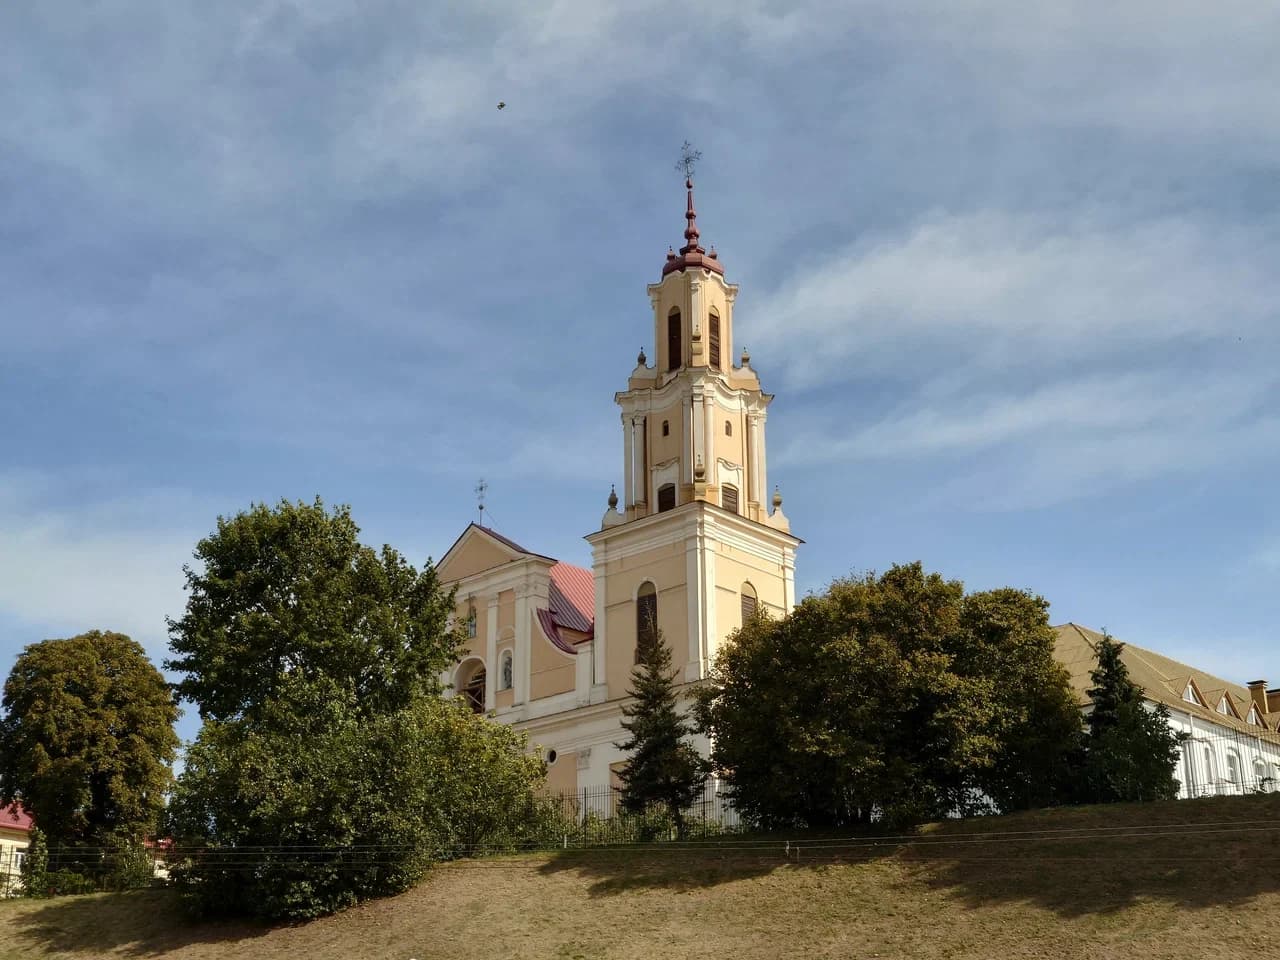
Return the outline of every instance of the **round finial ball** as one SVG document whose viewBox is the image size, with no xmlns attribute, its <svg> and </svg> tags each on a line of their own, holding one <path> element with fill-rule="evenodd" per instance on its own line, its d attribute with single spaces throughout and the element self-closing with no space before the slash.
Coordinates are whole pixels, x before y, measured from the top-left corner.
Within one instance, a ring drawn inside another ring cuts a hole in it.
<svg viewBox="0 0 1280 960">
<path fill-rule="evenodd" d="M 642 347 L 638 354 L 637 361 L 637 365 L 644 367 L 647 363 L 647 357 Z"/>
<path fill-rule="evenodd" d="M 611 492 L 608 498 L 608 506 L 612 509 L 616 509 L 618 502 L 615 486 L 611 485 Z"/>
<path fill-rule="evenodd" d="M 772 498 L 772 503 L 775 509 L 780 509 L 782 505 L 783 501 L 779 488 L 775 485 L 775 491 Z"/>
<path fill-rule="evenodd" d="M 744 347 L 741 354 L 741 364 L 744 366 L 748 366 L 751 358 L 748 350 Z"/>
</svg>

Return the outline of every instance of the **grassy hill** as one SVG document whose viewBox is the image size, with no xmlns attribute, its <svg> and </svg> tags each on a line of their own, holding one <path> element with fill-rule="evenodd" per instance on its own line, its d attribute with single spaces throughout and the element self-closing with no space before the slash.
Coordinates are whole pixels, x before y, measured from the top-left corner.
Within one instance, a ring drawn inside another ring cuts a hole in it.
<svg viewBox="0 0 1280 960">
<path fill-rule="evenodd" d="M 1280 795 L 1051 811 L 932 826 L 910 841 L 851 842 L 837 838 L 755 838 L 692 846 L 573 851 L 450 864 L 439 868 L 417 889 L 305 925 L 271 928 L 240 924 L 189 924 L 165 891 L 0 903 L 0 960 L 119 957 L 212 958 L 396 958 L 671 958 L 723 956 L 739 960 L 781 957 L 984 958 L 1136 958 L 1270 955 L 1280 941 Z"/>
</svg>

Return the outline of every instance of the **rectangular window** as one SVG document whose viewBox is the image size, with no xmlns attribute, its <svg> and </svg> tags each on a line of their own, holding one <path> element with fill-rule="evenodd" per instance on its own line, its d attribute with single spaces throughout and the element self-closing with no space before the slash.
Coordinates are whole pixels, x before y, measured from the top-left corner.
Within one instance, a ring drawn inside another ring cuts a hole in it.
<svg viewBox="0 0 1280 960">
<path fill-rule="evenodd" d="M 723 508 L 736 514 L 739 513 L 739 492 L 736 486 L 726 484 L 722 488 L 722 504 Z"/>
<path fill-rule="evenodd" d="M 741 595 L 741 611 L 742 621 L 745 625 L 755 615 L 757 607 L 757 597 L 744 593 Z"/>
<path fill-rule="evenodd" d="M 658 512 L 664 512 L 673 509 L 676 505 L 676 490 L 674 484 L 666 484 L 658 489 Z"/>
</svg>

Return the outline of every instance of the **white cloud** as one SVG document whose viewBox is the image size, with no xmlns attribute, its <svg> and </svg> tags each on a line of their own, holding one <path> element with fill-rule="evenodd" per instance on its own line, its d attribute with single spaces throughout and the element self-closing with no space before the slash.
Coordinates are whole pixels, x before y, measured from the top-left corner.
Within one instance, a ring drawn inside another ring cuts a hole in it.
<svg viewBox="0 0 1280 960">
<path fill-rule="evenodd" d="M 189 562 L 197 538 L 208 533 L 215 510 L 201 511 L 204 527 L 191 520 L 196 506 L 186 497 L 163 491 L 76 507 L 50 507 L 43 505 L 54 484 L 38 474 L 0 473 L 0 611 L 39 628 L 66 636 L 92 629 L 108 629 L 127 633 L 145 645 L 157 661 L 165 654 L 165 615 L 180 616 L 185 604 L 182 564 Z"/>
</svg>

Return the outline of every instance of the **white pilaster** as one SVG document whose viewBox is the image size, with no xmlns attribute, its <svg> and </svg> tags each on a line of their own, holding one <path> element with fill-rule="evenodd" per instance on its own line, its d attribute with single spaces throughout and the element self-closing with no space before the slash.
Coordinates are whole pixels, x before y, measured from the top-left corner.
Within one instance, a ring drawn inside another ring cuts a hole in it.
<svg viewBox="0 0 1280 960">
<path fill-rule="evenodd" d="M 516 637 L 514 659 L 514 682 L 513 705 L 528 703 L 531 673 L 531 653 L 530 642 L 532 634 L 532 611 L 530 601 L 530 586 L 527 581 L 520 584 L 516 589 L 516 604 L 515 617 Z"/>
<path fill-rule="evenodd" d="M 634 505 L 635 499 L 634 466 L 633 450 L 634 446 L 634 418 L 627 414 L 622 416 L 624 448 L 624 510 L 629 509 Z"/>
<path fill-rule="evenodd" d="M 495 709 L 496 684 L 499 678 L 500 666 L 497 661 L 497 645 L 499 601 L 496 594 L 491 594 L 487 601 L 486 608 L 486 648 L 485 661 L 486 665 L 485 706 L 487 712 Z"/>
</svg>

